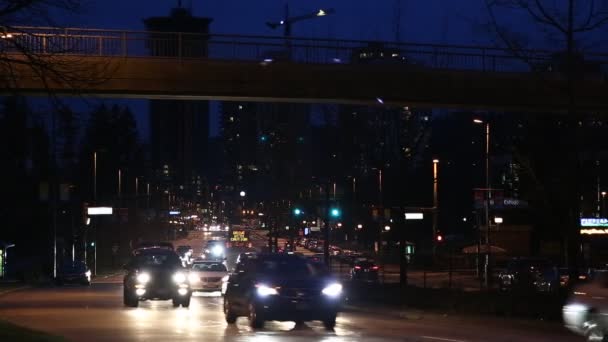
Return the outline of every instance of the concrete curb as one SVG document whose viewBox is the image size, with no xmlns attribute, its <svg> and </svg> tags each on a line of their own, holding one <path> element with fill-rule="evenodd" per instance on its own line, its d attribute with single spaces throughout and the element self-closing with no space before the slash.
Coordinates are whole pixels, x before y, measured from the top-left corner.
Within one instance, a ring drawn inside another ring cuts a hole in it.
<svg viewBox="0 0 608 342">
<path fill-rule="evenodd" d="M 401 318 L 409 320 L 418 320 L 423 319 L 425 313 L 417 310 L 397 309 L 385 308 L 369 307 L 347 304 L 343 306 L 344 311 L 349 312 L 363 313 L 367 314 L 371 314 L 375 316 L 388 316 L 397 318 Z"/>
<path fill-rule="evenodd" d="M 25 285 L 23 286 L 22 286 L 14 288 L 4 290 L 0 290 L 0 296 L 5 296 L 3 295 L 9 294 L 13 292 L 19 291 L 31 288 L 31 286 Z"/>
</svg>

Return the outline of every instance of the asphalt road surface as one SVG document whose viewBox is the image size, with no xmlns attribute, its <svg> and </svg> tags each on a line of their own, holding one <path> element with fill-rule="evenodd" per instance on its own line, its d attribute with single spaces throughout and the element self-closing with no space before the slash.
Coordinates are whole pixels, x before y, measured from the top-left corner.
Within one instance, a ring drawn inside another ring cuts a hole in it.
<svg viewBox="0 0 608 342">
<path fill-rule="evenodd" d="M 565 331 L 559 324 L 534 321 L 523 321 L 489 318 L 453 317 L 413 312 L 407 313 L 402 317 L 351 309 L 340 314 L 335 331 L 326 331 L 319 322 L 309 322 L 304 326 L 296 328 L 292 322 L 268 322 L 263 330 L 255 331 L 250 329 L 246 318 L 239 318 L 236 325 L 226 325 L 222 311 L 223 298 L 218 293 L 193 296 L 190 308 L 173 308 L 170 301 L 141 302 L 139 308 L 123 308 L 121 275 L 100 280 L 89 287 L 36 288 L 9 293 L 0 297 L 0 318 L 24 326 L 63 336 L 72 341 L 160 341 L 347 341 L 446 341 L 450 342 L 473 341 L 577 341 L 581 339 Z"/>
</svg>

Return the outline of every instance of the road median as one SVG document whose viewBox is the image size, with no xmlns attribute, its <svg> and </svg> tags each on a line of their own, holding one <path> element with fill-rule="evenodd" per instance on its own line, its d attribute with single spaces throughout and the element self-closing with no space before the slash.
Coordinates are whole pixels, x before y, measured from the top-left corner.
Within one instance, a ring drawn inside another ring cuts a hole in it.
<svg viewBox="0 0 608 342">
<path fill-rule="evenodd" d="M 21 342 L 66 342 L 67 340 L 61 337 L 52 335 L 42 332 L 30 329 L 24 328 L 8 322 L 0 320 L 0 341 Z"/>
</svg>

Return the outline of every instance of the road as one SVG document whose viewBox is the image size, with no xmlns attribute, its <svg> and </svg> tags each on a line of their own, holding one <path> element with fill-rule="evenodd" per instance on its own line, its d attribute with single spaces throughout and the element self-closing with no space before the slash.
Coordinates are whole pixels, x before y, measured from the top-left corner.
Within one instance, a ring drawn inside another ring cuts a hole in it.
<svg viewBox="0 0 608 342">
<path fill-rule="evenodd" d="M 222 311 L 222 298 L 217 294 L 193 296 L 190 309 L 173 308 L 169 301 L 142 302 L 139 308 L 124 308 L 122 302 L 122 288 L 119 275 L 98 281 L 89 287 L 38 288 L 13 292 L 0 297 L 0 317 L 16 324 L 63 336 L 72 341 L 226 341 L 433 341 L 576 341 L 580 339 L 568 333 L 556 323 L 494 319 L 490 318 L 453 317 L 412 312 L 402 317 L 350 309 L 339 316 L 335 332 L 326 331 L 319 322 L 311 322 L 302 327 L 295 328 L 293 323 L 268 322 L 263 330 L 253 331 L 249 328 L 246 318 L 240 318 L 234 326 L 226 325 Z"/>
</svg>

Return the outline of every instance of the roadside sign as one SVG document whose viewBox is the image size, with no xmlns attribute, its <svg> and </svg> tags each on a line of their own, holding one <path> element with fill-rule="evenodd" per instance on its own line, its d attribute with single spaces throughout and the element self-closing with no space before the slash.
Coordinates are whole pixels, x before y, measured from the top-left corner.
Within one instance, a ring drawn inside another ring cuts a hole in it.
<svg viewBox="0 0 608 342">
<path fill-rule="evenodd" d="M 88 207 L 87 210 L 87 212 L 89 216 L 102 215 L 112 215 L 113 213 L 113 208 L 111 207 Z"/>
</svg>

